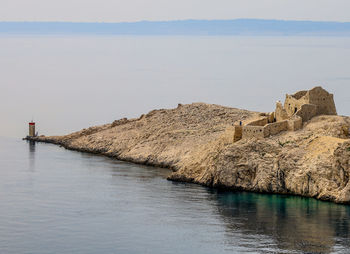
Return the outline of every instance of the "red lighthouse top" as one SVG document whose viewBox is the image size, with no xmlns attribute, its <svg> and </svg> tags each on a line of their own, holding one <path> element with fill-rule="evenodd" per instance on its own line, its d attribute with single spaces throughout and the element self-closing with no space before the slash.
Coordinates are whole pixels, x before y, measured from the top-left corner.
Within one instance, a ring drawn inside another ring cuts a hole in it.
<svg viewBox="0 0 350 254">
<path fill-rule="evenodd" d="M 29 125 L 35 125 L 35 122 L 29 122 Z"/>
</svg>

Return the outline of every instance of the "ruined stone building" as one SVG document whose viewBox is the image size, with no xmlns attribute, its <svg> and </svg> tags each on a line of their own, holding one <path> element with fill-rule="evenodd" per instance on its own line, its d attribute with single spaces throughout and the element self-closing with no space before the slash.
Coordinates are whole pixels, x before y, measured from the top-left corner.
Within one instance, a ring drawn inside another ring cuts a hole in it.
<svg viewBox="0 0 350 254">
<path fill-rule="evenodd" d="M 283 108 L 279 101 L 276 106 L 275 116 L 277 121 L 282 121 L 287 119 L 295 115 L 300 116 L 304 121 L 308 121 L 313 117 L 319 115 L 337 115 L 336 109 L 333 97 L 333 94 L 329 93 L 321 87 L 316 87 L 308 91 L 300 91 L 292 95 L 286 95 L 286 99 Z"/>
<path fill-rule="evenodd" d="M 321 87 L 316 87 L 308 91 L 300 91 L 292 95 L 287 95 L 283 106 L 279 100 L 276 104 L 276 108 L 274 112 L 266 114 L 262 114 L 261 117 L 247 122 L 242 126 L 235 126 L 234 137 L 234 141 L 237 141 L 243 138 L 265 138 L 279 133 L 283 131 L 295 131 L 302 128 L 303 123 L 318 115 L 337 115 L 336 109 L 333 97 L 333 94 L 329 93 Z"/>
</svg>

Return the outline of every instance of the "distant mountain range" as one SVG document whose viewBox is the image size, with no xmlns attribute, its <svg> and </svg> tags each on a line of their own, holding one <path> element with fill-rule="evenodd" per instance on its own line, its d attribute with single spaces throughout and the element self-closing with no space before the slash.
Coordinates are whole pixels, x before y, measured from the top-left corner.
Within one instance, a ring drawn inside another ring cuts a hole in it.
<svg viewBox="0 0 350 254">
<path fill-rule="evenodd" d="M 350 36 L 350 22 L 343 23 L 337 22 L 296 21 L 269 20 L 249 19 L 237 19 L 235 20 L 193 20 L 171 21 L 150 21 L 111 23 L 82 23 L 60 22 L 0 22 L 0 34 L 27 34 L 50 35 L 70 34 L 85 35 L 211 35 L 215 36 L 236 35 L 259 36 L 346 36 Z"/>
</svg>

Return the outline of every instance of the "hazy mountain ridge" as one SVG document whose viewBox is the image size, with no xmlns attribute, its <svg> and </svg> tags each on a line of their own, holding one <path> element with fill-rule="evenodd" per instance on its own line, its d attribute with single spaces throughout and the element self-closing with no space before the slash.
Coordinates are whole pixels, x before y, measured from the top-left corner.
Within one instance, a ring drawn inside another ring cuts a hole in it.
<svg viewBox="0 0 350 254">
<path fill-rule="evenodd" d="M 237 19 L 235 20 L 190 20 L 168 21 L 149 21 L 131 22 L 109 23 L 86 23 L 64 22 L 0 22 L 0 34 L 82 34 L 105 35 L 261 35 L 270 36 L 274 35 L 287 36 L 350 36 L 350 22 L 330 22 L 308 21 L 294 21 L 272 20 L 248 19 Z"/>
</svg>

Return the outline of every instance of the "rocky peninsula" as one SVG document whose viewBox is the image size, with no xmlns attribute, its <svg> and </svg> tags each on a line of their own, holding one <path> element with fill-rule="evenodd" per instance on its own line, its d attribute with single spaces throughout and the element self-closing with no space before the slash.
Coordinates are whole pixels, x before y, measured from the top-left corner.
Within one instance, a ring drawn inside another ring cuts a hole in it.
<svg viewBox="0 0 350 254">
<path fill-rule="evenodd" d="M 121 119 L 105 125 L 92 127 L 64 136 L 43 136 L 26 138 L 35 141 L 57 144 L 69 149 L 105 155 L 121 160 L 148 165 L 172 168 L 173 173 L 169 175 L 168 180 L 198 183 L 206 186 L 264 193 L 274 193 L 296 195 L 341 203 L 350 204 L 350 138 L 349 133 L 350 117 L 337 115 L 333 100 L 333 96 L 321 88 L 317 87 L 308 91 L 301 91 L 293 95 L 287 95 L 284 105 L 277 101 L 276 110 L 271 113 L 256 112 L 202 103 L 183 105 L 179 104 L 177 108 L 154 110 L 136 119 Z"/>
</svg>

